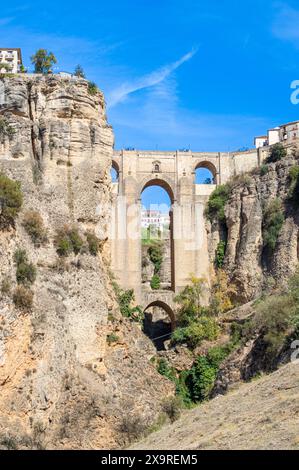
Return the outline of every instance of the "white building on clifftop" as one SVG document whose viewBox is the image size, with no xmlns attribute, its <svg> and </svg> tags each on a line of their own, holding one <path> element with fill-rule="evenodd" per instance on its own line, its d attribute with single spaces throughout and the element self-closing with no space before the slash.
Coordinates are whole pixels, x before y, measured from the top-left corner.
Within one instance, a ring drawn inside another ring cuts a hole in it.
<svg viewBox="0 0 299 470">
<path fill-rule="evenodd" d="M 21 49 L 19 48 L 0 48 L 0 73 L 18 73 L 22 64 L 22 58 Z"/>
</svg>

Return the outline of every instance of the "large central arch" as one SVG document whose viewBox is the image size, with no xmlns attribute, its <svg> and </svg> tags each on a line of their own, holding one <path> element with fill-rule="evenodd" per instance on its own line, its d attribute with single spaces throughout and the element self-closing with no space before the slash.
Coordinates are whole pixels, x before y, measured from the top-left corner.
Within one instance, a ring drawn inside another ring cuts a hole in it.
<svg viewBox="0 0 299 470">
<path fill-rule="evenodd" d="M 170 223 L 169 227 L 170 237 L 170 267 L 171 277 L 170 282 L 172 291 L 175 291 L 175 254 L 174 250 L 175 250 L 174 242 L 173 229 L 174 225 L 173 216 L 173 205 L 175 201 L 175 195 L 170 181 L 165 178 L 160 178 L 156 176 L 152 177 L 142 182 L 139 191 L 139 198 L 141 199 L 142 192 L 147 188 L 151 187 L 156 186 L 160 187 L 165 190 L 168 195 L 170 199 L 171 205 L 169 212 L 169 219 Z"/>
<path fill-rule="evenodd" d="M 141 183 L 138 190 L 140 197 L 143 190 L 147 188 L 153 186 L 158 186 L 164 189 L 167 193 L 170 199 L 172 205 L 176 200 L 175 183 L 169 178 L 164 175 L 160 177 L 156 174 L 142 179 Z"/>
</svg>

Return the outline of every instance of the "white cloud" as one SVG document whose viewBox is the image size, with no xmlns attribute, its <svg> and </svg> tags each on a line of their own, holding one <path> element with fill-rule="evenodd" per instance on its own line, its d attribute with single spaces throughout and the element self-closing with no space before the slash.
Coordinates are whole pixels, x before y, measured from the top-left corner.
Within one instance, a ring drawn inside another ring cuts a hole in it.
<svg viewBox="0 0 299 470">
<path fill-rule="evenodd" d="M 273 22 L 272 29 L 273 34 L 278 38 L 292 42 L 295 46 L 299 47 L 299 30 L 298 26 L 299 22 L 299 11 L 291 7 L 285 3 L 279 3 L 276 5 L 278 9 Z"/>
<path fill-rule="evenodd" d="M 194 56 L 198 49 L 193 49 L 178 60 L 163 67 L 151 73 L 140 78 L 136 79 L 131 82 L 126 82 L 121 85 L 108 93 L 107 96 L 107 104 L 109 109 L 116 105 L 122 102 L 131 94 L 137 91 L 145 89 L 157 85 L 165 80 L 174 71 L 178 68 L 184 63 L 190 60 Z"/>
</svg>

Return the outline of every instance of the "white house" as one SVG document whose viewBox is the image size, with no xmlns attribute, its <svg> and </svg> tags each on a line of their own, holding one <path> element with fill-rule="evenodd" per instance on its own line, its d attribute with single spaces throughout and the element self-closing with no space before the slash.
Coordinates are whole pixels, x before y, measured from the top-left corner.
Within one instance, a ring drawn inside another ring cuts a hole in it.
<svg viewBox="0 0 299 470">
<path fill-rule="evenodd" d="M 160 212 L 162 211 L 156 210 L 142 210 L 141 215 L 141 227 L 143 228 L 147 228 L 151 226 L 161 231 L 162 232 L 169 227 L 170 219 L 169 214 L 165 213 Z"/>
<path fill-rule="evenodd" d="M 254 142 L 257 149 L 264 146 L 270 146 L 280 142 L 291 142 L 299 138 L 299 121 L 295 121 L 293 122 L 287 123 L 277 127 L 268 130 L 267 136 L 262 136 L 256 137 Z"/>
<path fill-rule="evenodd" d="M 17 73 L 20 71 L 20 67 L 22 64 L 22 60 L 21 49 L 19 48 L 0 48 L 0 73 Z"/>
</svg>

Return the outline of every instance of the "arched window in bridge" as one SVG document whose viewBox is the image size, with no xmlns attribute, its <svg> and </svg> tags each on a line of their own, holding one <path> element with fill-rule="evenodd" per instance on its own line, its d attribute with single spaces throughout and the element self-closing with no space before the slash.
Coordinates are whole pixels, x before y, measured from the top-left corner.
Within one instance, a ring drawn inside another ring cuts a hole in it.
<svg viewBox="0 0 299 470">
<path fill-rule="evenodd" d="M 153 172 L 156 173 L 160 173 L 161 171 L 160 162 L 157 161 L 153 163 Z"/>
<path fill-rule="evenodd" d="M 216 184 L 216 176 L 217 172 L 215 167 L 212 163 L 203 161 L 205 162 L 202 162 L 198 163 L 195 169 L 195 184 Z"/>
<path fill-rule="evenodd" d="M 112 165 L 110 170 L 111 180 L 112 178 L 112 183 L 118 183 L 119 181 L 119 168 L 117 163 L 113 161 L 112 160 Z"/>
</svg>

